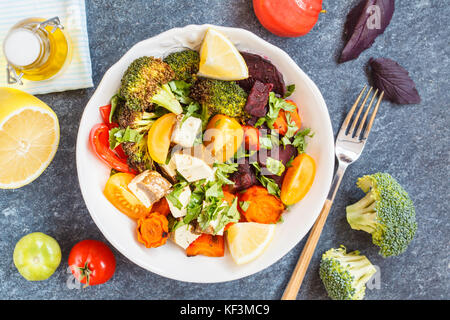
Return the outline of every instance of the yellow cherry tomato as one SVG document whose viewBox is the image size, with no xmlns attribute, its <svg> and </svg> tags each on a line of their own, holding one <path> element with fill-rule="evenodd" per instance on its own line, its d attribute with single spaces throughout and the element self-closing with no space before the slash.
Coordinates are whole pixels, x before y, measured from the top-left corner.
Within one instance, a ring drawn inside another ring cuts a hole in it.
<svg viewBox="0 0 450 320">
<path fill-rule="evenodd" d="M 168 113 L 156 120 L 151 127 L 148 133 L 148 148 L 149 154 L 153 160 L 159 163 L 165 163 L 167 158 L 168 153 L 171 141 L 171 137 L 175 122 L 176 122 L 176 115 L 173 113 Z"/>
<path fill-rule="evenodd" d="M 316 166 L 314 159 L 305 153 L 304 153 L 297 156 L 292 163 L 292 166 L 288 168 L 282 184 L 281 193 L 281 200 L 286 205 L 292 205 L 303 199 L 310 189 L 315 178 Z"/>
<path fill-rule="evenodd" d="M 116 173 L 109 178 L 105 186 L 104 193 L 105 197 L 120 211 L 129 217 L 133 219 L 139 219 L 139 218 L 147 215 L 152 209 L 145 207 L 141 201 L 128 189 L 128 185 L 135 176 L 135 175 L 128 173 Z"/>
<path fill-rule="evenodd" d="M 233 157 L 236 152 L 243 142 L 244 135 L 244 131 L 242 127 L 236 119 L 223 115 L 219 114 L 210 119 L 204 134 L 204 142 L 207 148 L 216 159 L 221 162 L 224 162 Z"/>
</svg>

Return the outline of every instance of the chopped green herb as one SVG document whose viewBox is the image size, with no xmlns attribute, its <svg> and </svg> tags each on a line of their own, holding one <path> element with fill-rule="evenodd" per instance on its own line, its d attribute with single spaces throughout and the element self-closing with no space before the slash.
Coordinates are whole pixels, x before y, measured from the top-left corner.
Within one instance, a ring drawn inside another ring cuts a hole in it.
<svg viewBox="0 0 450 320">
<path fill-rule="evenodd" d="M 109 130 L 109 137 L 110 149 L 113 150 L 119 145 L 124 142 L 132 142 L 136 143 L 140 142 L 140 141 L 144 135 L 139 133 L 137 130 L 131 129 L 129 126 L 125 129 L 121 129 L 117 127 Z"/>
<path fill-rule="evenodd" d="M 304 130 L 297 132 L 292 143 L 294 147 L 295 147 L 298 149 L 298 153 L 301 154 L 305 152 L 307 146 L 306 137 L 308 137 L 312 138 L 314 135 L 314 133 L 311 133 L 311 129 L 308 128 Z"/>
<path fill-rule="evenodd" d="M 278 176 L 281 176 L 284 171 L 285 171 L 285 167 L 283 163 L 279 160 L 269 157 L 267 157 L 266 162 L 266 168 L 267 168 L 269 172 Z"/>
<path fill-rule="evenodd" d="M 239 204 L 240 208 L 245 212 L 247 211 L 250 205 L 250 202 L 248 201 L 240 201 Z"/>
<path fill-rule="evenodd" d="M 285 99 L 286 98 L 292 95 L 295 90 L 295 84 L 291 84 L 286 87 L 286 92 L 283 98 Z"/>
<path fill-rule="evenodd" d="M 175 81 L 170 81 L 168 84 L 171 90 L 174 94 L 178 101 L 183 104 L 190 104 L 193 100 L 189 97 L 190 89 L 192 85 L 184 81 L 180 80 L 173 80 Z"/>
<path fill-rule="evenodd" d="M 277 183 L 272 179 L 265 176 L 261 174 L 261 169 L 258 163 L 256 162 L 252 162 L 254 163 L 251 163 L 255 168 L 257 172 L 256 176 L 258 180 L 268 191 L 270 195 L 271 194 L 279 197 L 281 192 L 281 191 Z"/>
</svg>

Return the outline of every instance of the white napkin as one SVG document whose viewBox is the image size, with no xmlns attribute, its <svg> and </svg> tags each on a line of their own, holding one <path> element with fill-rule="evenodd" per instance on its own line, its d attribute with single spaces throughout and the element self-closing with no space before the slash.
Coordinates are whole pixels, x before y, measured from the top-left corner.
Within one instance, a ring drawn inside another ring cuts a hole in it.
<svg viewBox="0 0 450 320">
<path fill-rule="evenodd" d="M 13 87 L 27 92 L 31 94 L 40 94 L 92 87 L 93 85 L 88 36 L 86 23 L 85 0 L 0 0 L 0 42 L 3 41 L 9 29 L 20 20 L 32 17 L 37 17 L 47 19 L 58 16 L 70 38 L 73 50 L 73 56 L 70 64 L 63 73 L 50 80 L 40 81 L 33 82 L 23 78 L 23 85 L 16 84 L 12 85 L 8 84 L 6 70 L 7 63 L 3 53 L 2 46 L 0 46 L 0 86 Z"/>
</svg>

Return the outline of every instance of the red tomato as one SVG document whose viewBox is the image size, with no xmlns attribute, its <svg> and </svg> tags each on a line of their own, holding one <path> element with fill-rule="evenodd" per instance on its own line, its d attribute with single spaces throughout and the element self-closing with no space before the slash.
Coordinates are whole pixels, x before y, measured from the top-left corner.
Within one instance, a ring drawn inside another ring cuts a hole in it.
<svg viewBox="0 0 450 320">
<path fill-rule="evenodd" d="M 137 173 L 130 168 L 127 163 L 126 159 L 120 157 L 114 152 L 110 149 L 109 144 L 109 127 L 105 124 L 101 123 L 94 126 L 91 130 L 89 140 L 92 149 L 99 159 L 101 160 L 109 166 L 121 172 L 126 172 Z"/>
<path fill-rule="evenodd" d="M 107 105 L 99 108 L 100 113 L 104 123 L 111 129 L 111 128 L 118 127 L 118 125 L 117 123 L 113 123 L 109 121 L 111 110 L 111 105 Z"/>
<path fill-rule="evenodd" d="M 246 150 L 253 150 L 257 151 L 260 149 L 259 136 L 259 131 L 258 129 L 251 126 L 243 126 L 244 132 L 244 141 Z"/>
<path fill-rule="evenodd" d="M 115 271 L 116 261 L 111 249 L 103 242 L 95 240 L 83 240 L 75 245 L 70 252 L 68 262 L 72 272 L 75 278 L 82 283 L 88 286 L 96 285 L 104 283 L 112 277 Z"/>
<path fill-rule="evenodd" d="M 286 37 L 297 37 L 305 35 L 313 28 L 317 21 L 322 8 L 322 0 L 253 0 L 254 11 L 260 22 L 267 30 L 279 36 Z"/>
</svg>

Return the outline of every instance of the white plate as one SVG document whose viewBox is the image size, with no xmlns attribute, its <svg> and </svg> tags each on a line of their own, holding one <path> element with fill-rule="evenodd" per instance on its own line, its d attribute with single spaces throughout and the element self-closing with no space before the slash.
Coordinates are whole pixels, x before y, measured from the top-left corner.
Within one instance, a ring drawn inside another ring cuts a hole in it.
<svg viewBox="0 0 450 320">
<path fill-rule="evenodd" d="M 334 168 L 334 142 L 331 124 L 326 105 L 320 91 L 310 79 L 285 52 L 263 40 L 251 32 L 241 29 L 207 25 L 190 25 L 183 28 L 175 28 L 136 44 L 115 64 L 107 71 L 84 111 L 78 133 L 76 155 L 78 176 L 81 190 L 88 209 L 94 221 L 111 244 L 124 255 L 139 266 L 165 277 L 188 282 L 208 283 L 235 280 L 258 272 L 270 266 L 291 250 L 305 235 L 310 229 L 318 216 L 328 193 Z M 317 172 L 313 186 L 305 198 L 284 215 L 284 223 L 278 225 L 273 242 L 262 256 L 247 265 L 236 266 L 228 253 L 223 258 L 195 257 L 187 257 L 182 249 L 169 241 L 167 245 L 157 248 L 147 249 L 136 240 L 136 223 L 117 210 L 104 196 L 102 192 L 111 170 L 95 157 L 89 146 L 88 141 L 90 129 L 97 123 L 102 121 L 99 112 L 99 107 L 107 104 L 119 88 L 122 75 L 133 60 L 144 55 L 162 57 L 183 47 L 198 48 L 208 27 L 213 27 L 227 35 L 239 49 L 259 54 L 269 58 L 277 67 L 284 76 L 286 84 L 296 83 L 296 90 L 291 98 L 299 105 L 300 113 L 304 126 L 312 128 L 315 133 L 314 138 L 310 140 L 307 151 L 317 162 Z"/>
</svg>

